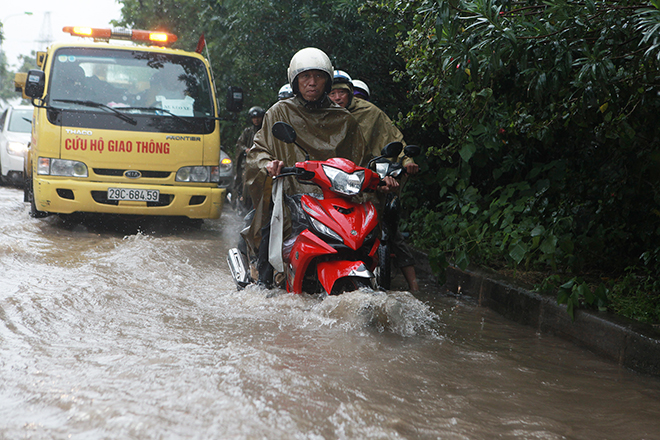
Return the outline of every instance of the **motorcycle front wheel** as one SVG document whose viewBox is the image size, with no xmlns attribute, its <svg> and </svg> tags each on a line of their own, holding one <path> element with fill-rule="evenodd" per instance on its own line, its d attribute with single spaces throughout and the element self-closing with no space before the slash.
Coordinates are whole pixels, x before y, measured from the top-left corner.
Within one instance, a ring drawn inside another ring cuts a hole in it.
<svg viewBox="0 0 660 440">
<path fill-rule="evenodd" d="M 391 253 L 390 246 L 385 243 L 381 243 L 378 249 L 379 262 L 377 274 L 377 280 L 378 286 L 386 290 L 389 290 L 391 286 Z"/>
<path fill-rule="evenodd" d="M 371 286 L 368 281 L 364 278 L 358 277 L 344 277 L 346 278 L 341 278 L 336 281 L 333 286 L 330 295 L 338 295 L 343 293 L 357 290 L 364 287 L 371 288 Z"/>
</svg>

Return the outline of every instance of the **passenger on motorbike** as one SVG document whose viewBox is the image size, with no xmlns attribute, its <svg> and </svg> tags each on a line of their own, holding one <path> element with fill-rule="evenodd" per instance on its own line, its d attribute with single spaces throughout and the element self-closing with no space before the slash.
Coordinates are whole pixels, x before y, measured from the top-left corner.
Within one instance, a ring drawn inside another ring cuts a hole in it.
<svg viewBox="0 0 660 440">
<path fill-rule="evenodd" d="M 248 151 L 246 179 L 255 207 L 255 213 L 249 232 L 244 235 L 249 246 L 259 257 L 258 268 L 260 282 L 269 287 L 272 270 L 267 260 L 271 196 L 269 189 L 271 178 L 279 174 L 283 166 L 294 166 L 296 162 L 304 160 L 303 153 L 298 149 L 275 138 L 272 134 L 272 127 L 275 122 L 282 121 L 288 123 L 298 131 L 298 142 L 309 154 L 311 160 L 325 160 L 332 157 L 342 157 L 361 164 L 366 154 L 364 140 L 357 122 L 348 111 L 335 105 L 328 99 L 327 94 L 331 89 L 333 68 L 329 58 L 323 51 L 311 47 L 300 50 L 292 57 L 287 73 L 295 97 L 276 102 L 265 114 L 263 128 L 255 135 L 253 147 Z M 296 179 L 287 179 L 283 182 L 285 194 L 317 192 L 314 187 L 300 184 Z"/>
<path fill-rule="evenodd" d="M 390 142 L 399 141 L 405 144 L 402 133 L 396 128 L 390 119 L 385 113 L 372 103 L 362 99 L 355 95 L 351 78 L 346 72 L 337 69 L 334 73 L 332 89 L 329 96 L 335 103 L 347 109 L 357 119 L 367 144 L 367 155 L 361 165 L 365 166 L 373 158 L 379 156 L 382 147 Z M 419 290 L 414 263 L 414 258 L 401 233 L 397 230 L 392 249 L 395 256 L 396 264 L 402 272 L 409 286 L 410 292 Z M 420 169 L 413 159 L 406 157 L 403 161 L 403 165 L 409 175 L 414 175 Z M 376 203 L 377 207 L 380 213 L 385 203 L 385 197 L 380 194 Z"/>
</svg>

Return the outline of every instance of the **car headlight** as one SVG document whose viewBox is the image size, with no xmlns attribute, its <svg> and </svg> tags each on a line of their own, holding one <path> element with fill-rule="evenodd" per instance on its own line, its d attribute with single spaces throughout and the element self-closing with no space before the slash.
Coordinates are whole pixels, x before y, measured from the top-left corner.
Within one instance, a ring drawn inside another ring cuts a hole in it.
<svg viewBox="0 0 660 440">
<path fill-rule="evenodd" d="M 41 157 L 39 157 L 37 164 L 37 173 L 41 175 L 63 176 L 68 177 L 88 177 L 88 171 L 87 167 L 83 162 L 68 160 L 56 159 Z"/>
<path fill-rule="evenodd" d="M 27 145 L 26 143 L 18 142 L 13 142 L 13 141 L 7 143 L 7 151 L 10 155 L 19 156 L 24 156 L 26 151 L 27 151 Z"/>
<path fill-rule="evenodd" d="M 221 157 L 219 171 L 221 176 L 231 175 L 232 171 L 232 161 L 230 157 L 224 154 L 222 154 Z"/>
<path fill-rule="evenodd" d="M 365 174 L 363 169 L 350 174 L 336 168 L 325 165 L 322 165 L 323 170 L 330 181 L 332 186 L 330 189 L 338 193 L 350 196 L 358 194 L 362 187 Z"/>
<path fill-rule="evenodd" d="M 178 170 L 176 174 L 175 181 L 182 182 L 196 182 L 200 183 L 207 182 L 219 182 L 219 166 L 190 166 L 188 167 L 183 167 Z"/>
</svg>

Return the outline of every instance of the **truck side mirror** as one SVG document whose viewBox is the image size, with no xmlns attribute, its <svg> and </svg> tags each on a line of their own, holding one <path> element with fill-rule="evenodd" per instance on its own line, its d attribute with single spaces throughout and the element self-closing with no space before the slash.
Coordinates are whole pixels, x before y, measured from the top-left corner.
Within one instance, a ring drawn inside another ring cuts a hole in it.
<svg viewBox="0 0 660 440">
<path fill-rule="evenodd" d="M 227 96 L 226 103 L 227 111 L 232 112 L 238 112 L 242 110 L 243 106 L 243 91 L 240 87 L 230 86 L 227 91 Z"/>
<path fill-rule="evenodd" d="M 44 92 L 45 88 L 45 73 L 40 70 L 29 70 L 26 78 L 24 92 L 25 95 L 31 98 L 41 98 Z"/>
</svg>

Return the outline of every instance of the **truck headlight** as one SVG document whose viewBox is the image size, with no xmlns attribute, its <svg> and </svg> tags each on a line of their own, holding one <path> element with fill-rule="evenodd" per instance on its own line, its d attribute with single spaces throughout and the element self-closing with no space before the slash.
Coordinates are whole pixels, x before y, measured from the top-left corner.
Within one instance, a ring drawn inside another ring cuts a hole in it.
<svg viewBox="0 0 660 440">
<path fill-rule="evenodd" d="M 188 167 L 183 167 L 178 170 L 176 174 L 175 181 L 182 182 L 195 182 L 199 183 L 210 182 L 219 182 L 219 173 L 218 166 L 190 166 Z"/>
<path fill-rule="evenodd" d="M 42 175 L 46 175 L 70 177 L 88 177 L 88 171 L 87 167 L 83 162 L 68 160 L 56 159 L 41 157 L 39 157 L 37 164 L 37 174 Z"/>
</svg>

